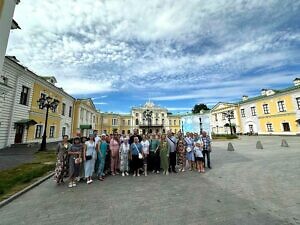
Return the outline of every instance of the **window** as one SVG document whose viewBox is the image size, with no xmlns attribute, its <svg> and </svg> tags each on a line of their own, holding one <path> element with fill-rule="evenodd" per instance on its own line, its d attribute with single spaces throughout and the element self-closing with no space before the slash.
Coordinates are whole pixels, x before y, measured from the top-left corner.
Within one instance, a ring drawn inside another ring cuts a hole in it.
<svg viewBox="0 0 300 225">
<path fill-rule="evenodd" d="M 270 112 L 269 113 L 269 108 L 268 104 L 263 104 L 263 108 L 264 114 L 269 114 Z"/>
<path fill-rule="evenodd" d="M 54 137 L 55 127 L 56 126 L 50 126 L 50 130 L 49 137 L 52 138 Z"/>
<path fill-rule="evenodd" d="M 95 116 L 93 116 L 93 123 L 95 123 L 96 119 L 95 120 Z"/>
<path fill-rule="evenodd" d="M 4 84 L 7 85 L 8 85 L 8 78 L 4 76 L 1 76 L 2 79 Z"/>
<path fill-rule="evenodd" d="M 122 134 L 124 135 L 125 134 L 125 130 L 122 130 Z"/>
<path fill-rule="evenodd" d="M 66 105 L 65 103 L 62 103 L 62 115 L 64 116 L 65 115 L 65 111 Z"/>
<path fill-rule="evenodd" d="M 172 124 L 170 119 L 169 122 L 170 127 Z"/>
<path fill-rule="evenodd" d="M 112 120 L 112 125 L 115 126 L 117 125 L 117 120 L 118 119 L 114 118 Z"/>
<path fill-rule="evenodd" d="M 245 117 L 245 109 L 241 109 L 241 116 L 244 117 Z"/>
<path fill-rule="evenodd" d="M 162 113 L 162 117 L 164 117 L 164 113 Z"/>
<path fill-rule="evenodd" d="M 285 106 L 284 101 L 278 101 L 277 104 L 278 104 L 278 108 L 279 112 L 285 112 L 286 110 Z"/>
<path fill-rule="evenodd" d="M 136 113 L 136 117 L 139 117 L 139 113 Z"/>
<path fill-rule="evenodd" d="M 256 107 L 251 107 L 251 112 L 252 116 L 256 116 Z"/>
<path fill-rule="evenodd" d="M 226 114 L 224 113 L 222 113 L 222 120 L 226 120 L 225 119 Z"/>
<path fill-rule="evenodd" d="M 84 109 L 81 108 L 80 111 L 80 121 L 83 122 L 84 113 Z"/>
<path fill-rule="evenodd" d="M 273 127 L 271 123 L 268 123 L 267 125 L 266 123 L 267 129 L 268 132 L 273 132 Z"/>
<path fill-rule="evenodd" d="M 135 125 L 139 125 L 139 120 L 137 118 L 135 121 Z"/>
<path fill-rule="evenodd" d="M 57 112 L 58 108 L 58 105 L 53 111 L 53 112 Z M 57 99 L 53 99 L 54 102 L 55 100 L 58 101 Z"/>
<path fill-rule="evenodd" d="M 156 118 L 160 117 L 159 116 L 158 112 L 157 114 L 156 112 Z"/>
<path fill-rule="evenodd" d="M 72 117 L 72 106 L 70 106 L 69 109 L 69 117 Z"/>
<path fill-rule="evenodd" d="M 215 114 L 215 121 L 217 122 L 218 121 L 217 114 Z"/>
<path fill-rule="evenodd" d="M 176 125 L 176 121 L 175 119 L 173 125 Z M 176 134 L 176 131 L 175 132 Z"/>
<path fill-rule="evenodd" d="M 284 133 L 285 132 L 290 132 L 290 128 L 289 123 L 285 122 L 283 123 L 282 124 Z"/>
<path fill-rule="evenodd" d="M 125 126 L 125 120 L 123 118 L 122 122 L 122 125 Z M 124 133 L 125 135 L 125 130 Z"/>
<path fill-rule="evenodd" d="M 29 89 L 29 88 L 25 86 L 22 86 L 22 90 L 20 98 L 20 104 L 25 105 L 29 104 L 28 103 Z"/>
<path fill-rule="evenodd" d="M 297 106 L 299 110 L 300 108 L 300 97 L 296 98 Z"/>
<path fill-rule="evenodd" d="M 130 126 L 130 121 L 129 119 L 127 125 Z"/>
<path fill-rule="evenodd" d="M 105 133 L 103 134 L 107 134 L 107 130 L 102 131 Z"/>
<path fill-rule="evenodd" d="M 157 126 L 158 124 L 158 120 L 157 118 L 155 123 L 156 123 Z"/>
<path fill-rule="evenodd" d="M 162 125 L 164 125 L 164 119 L 162 119 Z"/>
<path fill-rule="evenodd" d="M 42 137 L 42 133 L 43 125 L 36 125 L 35 139 L 36 138 L 41 138 Z"/>
<path fill-rule="evenodd" d="M 63 137 L 66 133 L 66 127 L 62 127 L 62 135 Z"/>
<path fill-rule="evenodd" d="M 127 134 L 130 134 L 130 130 L 127 130 Z"/>
</svg>

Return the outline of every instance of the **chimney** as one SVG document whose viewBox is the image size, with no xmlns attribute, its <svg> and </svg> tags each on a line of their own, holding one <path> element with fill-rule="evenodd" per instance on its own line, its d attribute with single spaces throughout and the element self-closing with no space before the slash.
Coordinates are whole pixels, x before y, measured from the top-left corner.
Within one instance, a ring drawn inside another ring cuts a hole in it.
<svg viewBox="0 0 300 225">
<path fill-rule="evenodd" d="M 261 95 L 264 96 L 266 95 L 266 91 L 268 90 L 265 89 L 261 89 Z"/>
<path fill-rule="evenodd" d="M 244 101 L 248 100 L 248 96 L 247 95 L 243 95 L 242 98 L 243 102 Z"/>
<path fill-rule="evenodd" d="M 294 86 L 299 86 L 300 84 L 300 78 L 296 78 L 293 80 Z"/>
</svg>

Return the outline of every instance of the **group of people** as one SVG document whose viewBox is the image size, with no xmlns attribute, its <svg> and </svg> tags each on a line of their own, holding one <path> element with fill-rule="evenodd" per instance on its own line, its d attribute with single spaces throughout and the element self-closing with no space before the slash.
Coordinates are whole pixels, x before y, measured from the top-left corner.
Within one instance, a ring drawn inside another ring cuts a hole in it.
<svg viewBox="0 0 300 225">
<path fill-rule="evenodd" d="M 176 135 L 170 131 L 164 134 L 139 135 L 135 129 L 133 134 L 129 136 L 116 134 L 110 135 L 103 134 L 99 136 L 97 131 L 89 135 L 89 139 L 85 138 L 75 137 L 72 144 L 69 141 L 69 137 L 65 135 L 62 141 L 57 147 L 57 160 L 54 179 L 59 183 L 63 182 L 65 177 L 69 177 L 69 188 L 76 187 L 77 183 L 82 179 L 88 184 L 92 184 L 94 173 L 100 181 L 104 181 L 105 177 L 109 174 L 113 176 L 120 174 L 125 177 L 132 173 L 133 177 L 142 175 L 147 176 L 149 171 L 158 175 L 161 171 L 165 175 L 172 173 L 183 172 L 188 168 L 190 171 L 195 170 L 201 173 L 205 173 L 205 165 L 211 169 L 210 161 L 211 141 L 205 130 L 200 135 L 197 133 L 187 133 L 185 135 L 179 131 Z"/>
</svg>

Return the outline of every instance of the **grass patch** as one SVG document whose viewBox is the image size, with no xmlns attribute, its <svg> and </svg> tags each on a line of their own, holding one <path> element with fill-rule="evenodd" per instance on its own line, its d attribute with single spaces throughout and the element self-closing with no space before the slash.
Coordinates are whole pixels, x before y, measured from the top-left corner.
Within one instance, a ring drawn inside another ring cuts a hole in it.
<svg viewBox="0 0 300 225">
<path fill-rule="evenodd" d="M 23 164 L 14 168 L 0 171 L 0 200 L 2 200 L 17 192 L 21 190 L 25 187 L 34 182 L 38 178 L 44 175 L 48 172 L 54 170 L 55 166 L 56 156 L 54 151 L 49 151 L 45 152 L 40 152 L 36 153 L 33 162 L 29 163 Z"/>
<path fill-rule="evenodd" d="M 231 135 L 232 134 L 212 134 L 212 139 L 223 140 L 232 139 L 236 139 L 239 137 L 235 134 Z"/>
</svg>

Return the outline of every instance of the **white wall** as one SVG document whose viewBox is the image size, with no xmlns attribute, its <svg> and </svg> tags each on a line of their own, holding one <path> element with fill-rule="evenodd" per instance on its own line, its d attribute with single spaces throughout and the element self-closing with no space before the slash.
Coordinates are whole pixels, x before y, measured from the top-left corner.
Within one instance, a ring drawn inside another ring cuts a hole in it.
<svg viewBox="0 0 300 225">
<path fill-rule="evenodd" d="M 3 64 L 7 46 L 9 34 L 10 32 L 12 21 L 13 16 L 15 7 L 17 0 L 4 0 L 4 4 L 2 9 L 0 13 L 0 44 L 0 71 L 2 71 Z"/>
<path fill-rule="evenodd" d="M 250 103 L 246 104 L 242 104 L 240 107 L 240 111 L 242 109 L 244 109 L 245 115 L 245 117 L 242 117 L 241 111 L 238 113 L 240 113 L 241 123 L 242 131 L 244 134 L 250 132 L 249 127 L 249 125 L 253 125 L 253 132 L 257 134 L 260 129 L 259 130 L 259 125 L 258 116 L 252 116 L 251 107 L 255 107 L 256 109 L 256 113 L 257 115 L 257 111 L 256 104 L 254 103 Z"/>
</svg>

